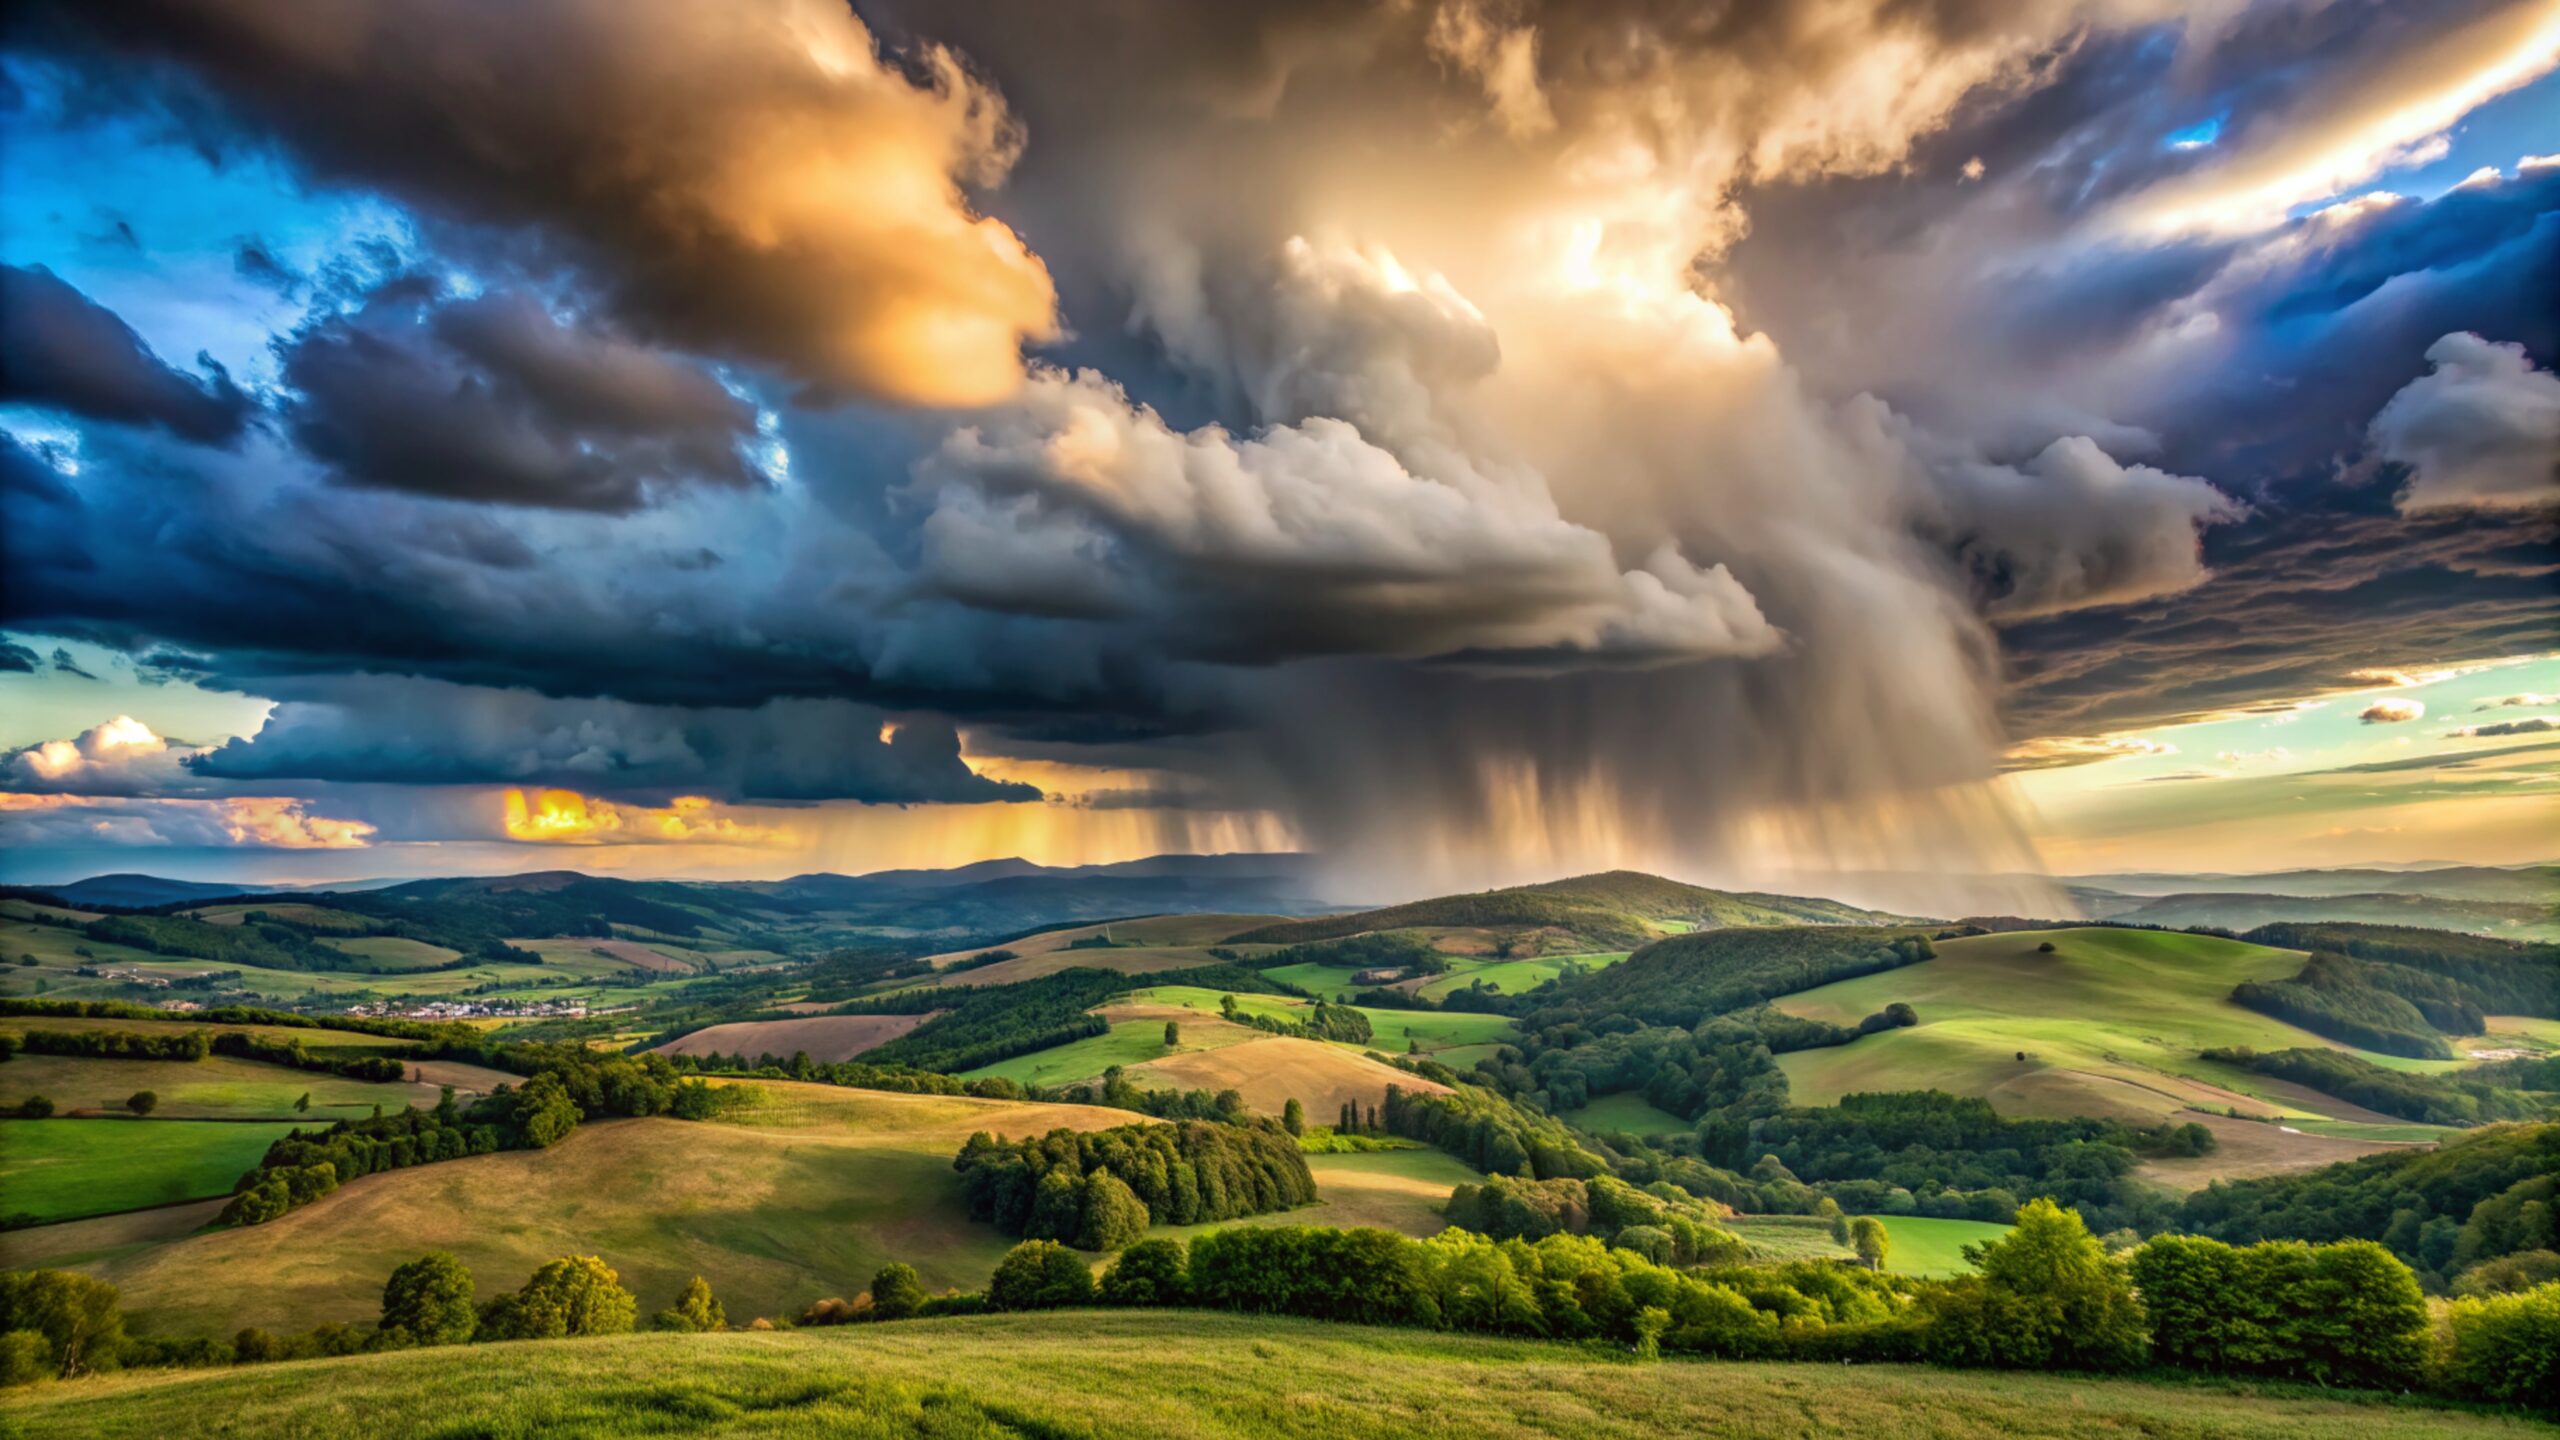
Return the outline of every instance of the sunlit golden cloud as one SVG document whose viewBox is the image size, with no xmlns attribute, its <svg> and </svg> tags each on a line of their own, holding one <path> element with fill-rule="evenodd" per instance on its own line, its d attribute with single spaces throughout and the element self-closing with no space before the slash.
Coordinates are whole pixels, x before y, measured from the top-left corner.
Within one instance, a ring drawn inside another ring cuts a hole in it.
<svg viewBox="0 0 2560 1440">
<path fill-rule="evenodd" d="M 763 846 L 787 843 L 787 828 L 740 820 L 703 796 L 679 796 L 660 809 L 615 802 L 561 789 L 511 789 L 501 792 L 502 828 L 508 838 L 528 843 L 569 845 L 668 844 Z"/>
</svg>

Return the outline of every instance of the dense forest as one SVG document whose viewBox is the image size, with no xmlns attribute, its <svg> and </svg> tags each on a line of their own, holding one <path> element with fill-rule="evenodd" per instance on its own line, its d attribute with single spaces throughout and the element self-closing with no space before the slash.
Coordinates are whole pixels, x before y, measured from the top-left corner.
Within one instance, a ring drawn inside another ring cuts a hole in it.
<svg viewBox="0 0 2560 1440">
<path fill-rule="evenodd" d="M 2421 1123 L 2466 1127 L 2493 1121 L 2543 1118 L 2560 1112 L 2560 1094 L 2532 1094 L 2514 1081 L 2526 1078 L 2521 1064 L 2483 1079 L 2478 1071 L 2432 1074 L 2390 1070 L 2349 1052 L 2317 1048 L 2293 1048 L 2269 1053 L 2238 1047 L 2203 1051 L 2200 1057 L 2302 1085 L 2378 1112 Z"/>
<path fill-rule="evenodd" d="M 2521 1252 L 2560 1250 L 2554 1215 L 2560 1215 L 2560 1123 L 2493 1125 L 2454 1138 L 2435 1148 L 2395 1150 L 2308 1172 L 2216 1183 L 2186 1198 L 2173 1217 L 2177 1228 L 2235 1243 L 2284 1238 L 2317 1242 L 2375 1238 L 2437 1290 L 2447 1287 L 2465 1272 L 2485 1262 Z"/>
</svg>

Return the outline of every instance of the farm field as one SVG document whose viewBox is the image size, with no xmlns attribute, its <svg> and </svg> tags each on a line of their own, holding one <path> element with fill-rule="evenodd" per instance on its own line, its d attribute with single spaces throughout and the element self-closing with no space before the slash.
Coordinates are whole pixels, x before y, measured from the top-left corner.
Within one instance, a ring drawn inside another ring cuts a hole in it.
<svg viewBox="0 0 2560 1440">
<path fill-rule="evenodd" d="M 1993 1240 L 2006 1233 L 2010 1226 L 1958 1219 L 1887 1215 L 1875 1217 L 1885 1225 L 1889 1240 L 1884 1269 L 1893 1273 L 1930 1277 L 1968 1273 L 1972 1268 L 1962 1256 L 1963 1246 Z"/>
<path fill-rule="evenodd" d="M 393 1049 L 414 1045 L 416 1041 L 355 1031 L 300 1026 L 220 1023 L 212 1024 L 198 1020 L 46 1016 L 0 1016 L 0 1029 L 22 1033 L 29 1030 L 76 1032 L 97 1031 L 127 1031 L 157 1034 L 197 1033 L 210 1029 L 218 1033 L 242 1032 L 263 1039 L 285 1042 L 298 1041 L 314 1052 Z"/>
<path fill-rule="evenodd" d="M 363 936 L 344 938 L 326 938 L 321 942 L 332 948 L 357 957 L 384 971 L 430 969 L 461 959 L 461 951 L 407 938 L 387 936 Z"/>
<path fill-rule="evenodd" d="M 1686 1133 L 1692 1128 L 1690 1123 L 1649 1103 L 1639 1092 L 1622 1092 L 1601 1097 L 1579 1110 L 1564 1113 L 1559 1117 L 1575 1127 L 1597 1134 L 1622 1133 L 1645 1137 Z"/>
<path fill-rule="evenodd" d="M 216 1230 L 119 1252 L 79 1266 L 120 1286 L 127 1309 L 158 1334 L 228 1334 L 245 1324 L 299 1330 L 323 1321 L 372 1319 L 388 1270 L 426 1248 L 452 1250 L 474 1273 L 483 1295 L 519 1285 L 537 1265 L 562 1254 L 603 1254 L 653 1309 L 665 1305 L 696 1272 L 711 1277 L 735 1316 L 794 1313 L 818 1297 L 856 1292 L 889 1259 L 914 1263 L 928 1287 L 981 1286 L 1011 1240 L 966 1218 L 951 1158 L 976 1129 L 1016 1136 L 1138 1122 L 1141 1117 L 1100 1107 L 1033 1105 L 754 1081 L 752 1107 L 717 1123 L 649 1119 L 590 1122 L 549 1150 L 509 1151 L 366 1176 L 279 1220 L 249 1229 Z M 56 1255 L 114 1247 L 120 1234 L 103 1221 L 97 1240 L 35 1231 L 28 1238 Z"/>
<path fill-rule="evenodd" d="M 2523 1440 L 2549 1430 L 2520 1418 L 2297 1389 L 1863 1365 L 1675 1360 L 1636 1367 L 1562 1344 L 1211 1313 L 1093 1311 L 961 1318 L 778 1333 L 648 1335 L 412 1351 L 224 1371 L 137 1372 L 35 1386 L 0 1408 L 30 1433 L 112 1440 L 337 1433 L 354 1414 L 381 1440 L 458 1435 L 560 1433 L 726 1437 L 911 1434 L 1148 1436 L 1151 1440 L 1467 1436 L 1499 1440 L 1652 1440 L 1665 1435 L 1752 1437 L 1869 1434 L 2110 1440 L 2132 1434 L 2191 1440 L 2289 1440 L 2306 1434 L 2392 1440 Z"/>
<path fill-rule="evenodd" d="M 30 1095 L 50 1098 L 60 1116 L 84 1112 L 123 1114 L 127 1097 L 146 1089 L 159 1097 L 154 1119 L 300 1119 L 311 1125 L 366 1115 L 377 1105 L 387 1109 L 438 1103 L 439 1083 L 367 1082 L 215 1054 L 198 1061 L 132 1060 L 22 1054 L 0 1067 L 0 1110 L 13 1109 Z M 294 1103 L 305 1094 L 311 1098 L 308 1115 L 297 1115 Z M 459 1088 L 485 1092 L 482 1083 Z"/>
<path fill-rule="evenodd" d="M 179 913 L 217 925 L 240 925 L 252 913 L 259 913 L 272 920 L 306 929 L 356 931 L 367 928 L 367 918 L 346 911 L 318 904 L 295 902 L 272 902 L 268 903 L 224 903 L 193 908 Z"/>
<path fill-rule="evenodd" d="M 1483 1175 L 1437 1149 L 1416 1148 L 1364 1153 L 1307 1155 L 1306 1162 L 1317 1183 L 1319 1200 L 1315 1204 L 1290 1210 L 1195 1226 L 1156 1226 L 1148 1234 L 1187 1238 L 1223 1228 L 1262 1225 L 1372 1226 L 1426 1239 L 1448 1226 L 1442 1212 L 1452 1190 L 1459 1184 L 1481 1182 Z"/>
<path fill-rule="evenodd" d="M 1366 1045 L 1353 1048 L 1405 1053 L 1411 1040 L 1419 1039 L 1425 1053 L 1462 1045 L 1490 1044 L 1513 1035 L 1512 1021 L 1501 1015 L 1361 1008 L 1372 1025 L 1373 1039 Z M 1201 987 L 1165 986 L 1132 992 L 1129 1001 L 1182 1007 L 1214 1016 L 1219 1013 L 1222 993 Z M 1287 1020 L 1302 1020 L 1311 1006 L 1306 1002 L 1287 997 L 1242 993 L 1233 996 L 1239 1012 Z"/>
<path fill-rule="evenodd" d="M 1829 1221 L 1820 1217 L 1788 1215 L 1735 1215 L 1718 1222 L 1745 1240 L 1754 1262 L 1781 1262 L 1809 1259 L 1832 1260 L 1854 1259 L 1854 1252 L 1832 1240 Z"/>
<path fill-rule="evenodd" d="M 1184 1012 L 1180 1047 L 1169 1052 L 1163 1041 L 1164 1018 L 1157 1016 L 1119 1020 L 1105 1033 L 962 1072 L 963 1079 L 1003 1078 L 1027 1085 L 1056 1085 L 1095 1078 L 1114 1065 L 1137 1067 L 1172 1055 L 1178 1057 L 1267 1038 L 1266 1032 L 1205 1017 L 1194 1019 Z"/>
<path fill-rule="evenodd" d="M 1824 1105 L 1856 1091 L 1929 1088 L 1986 1098 L 2004 1114 L 2031 1118 L 2089 1114 L 2152 1122 L 2184 1108 L 2338 1119 L 2324 1100 L 2304 1090 L 2287 1097 L 2253 1074 L 2196 1059 L 2202 1049 L 2240 1044 L 2268 1050 L 2302 1046 L 2340 1048 L 2314 1034 L 2232 1004 L 2228 991 L 2241 980 L 2286 977 L 2300 967 L 2299 955 L 2207 936 L 2125 930 L 2075 929 L 1988 935 L 1941 943 L 1935 960 L 1783 997 L 1779 1009 L 1810 1018 L 1848 1024 L 1897 1000 L 1917 1008 L 1920 1025 L 1870 1035 L 1846 1045 L 1780 1055 L 1796 1104 Z"/>
<path fill-rule="evenodd" d="M 1077 967 L 1141 974 L 1220 963 L 1206 951 L 1231 934 L 1270 922 L 1275 917 L 1227 914 L 1181 914 L 1061 928 L 993 945 L 982 945 L 928 957 L 931 964 L 943 969 L 993 949 L 1011 950 L 1016 958 L 946 974 L 928 983 L 948 986 L 1012 984 Z M 1107 936 L 1115 943 L 1107 947 L 1077 948 L 1077 943 Z"/>
<path fill-rule="evenodd" d="M 1277 1116 L 1292 1097 L 1301 1101 L 1311 1124 L 1326 1124 L 1347 1100 L 1370 1106 L 1382 1102 L 1386 1087 L 1397 1084 L 1408 1093 L 1440 1093 L 1444 1087 L 1366 1057 L 1353 1048 L 1293 1037 L 1262 1036 L 1245 1043 L 1133 1065 L 1126 1076 L 1135 1085 L 1176 1089 L 1239 1090 L 1252 1110 Z"/>
<path fill-rule="evenodd" d="M 739 1022 L 709 1026 L 655 1048 L 655 1053 L 674 1055 L 741 1055 L 751 1059 L 770 1054 L 785 1059 L 803 1051 L 814 1061 L 837 1064 L 912 1031 L 940 1011 L 911 1015 L 814 1016 L 801 1019 Z"/>
<path fill-rule="evenodd" d="M 1419 994 L 1434 999 L 1481 981 L 1507 995 L 1521 994 L 1559 976 L 1569 963 L 1587 970 L 1604 968 L 1627 958 L 1629 951 L 1548 956 L 1529 959 L 1488 961 L 1481 963 L 1455 962 L 1450 973 L 1436 977 L 1420 987 Z"/>
<path fill-rule="evenodd" d="M 192 1120 L 14 1119 L 0 1123 L 0 1215 L 31 1214 L 42 1220 L 64 1220 L 224 1195 L 276 1139 L 293 1130 L 293 1125 Z"/>
</svg>

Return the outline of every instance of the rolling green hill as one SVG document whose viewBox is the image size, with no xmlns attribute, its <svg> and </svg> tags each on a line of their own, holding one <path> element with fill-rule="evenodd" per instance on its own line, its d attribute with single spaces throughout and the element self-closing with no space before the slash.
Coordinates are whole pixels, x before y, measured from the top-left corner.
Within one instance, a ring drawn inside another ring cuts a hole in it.
<svg viewBox="0 0 2560 1440">
<path fill-rule="evenodd" d="M 2204 1050 L 2243 1045 L 2260 1051 L 2345 1047 L 2230 1001 L 2240 981 L 2282 979 L 2301 968 L 2301 954 L 2218 937 L 2149 931 L 2077 928 L 2046 932 L 2012 932 L 1939 942 L 1935 959 L 1782 997 L 1777 1008 L 1806 1018 L 1844 1024 L 1895 1000 L 1915 1006 L 1920 1024 L 1865 1036 L 1848 1044 L 1779 1055 L 1795 1104 L 1824 1105 L 1856 1092 L 1928 1088 L 1987 1099 L 2006 1116 L 2046 1118 L 2091 1115 L 2151 1123 L 2168 1116 L 2207 1124 L 2224 1143 L 2215 1155 L 2157 1167 L 2180 1183 L 2337 1161 L 2376 1149 L 2380 1141 L 2430 1138 L 2443 1132 L 2408 1126 L 2330 1095 L 2200 1056 Z M 2462 1062 L 2431 1062 L 2353 1051 L 2372 1065 L 2411 1074 L 2449 1070 Z M 2481 1043 L 2539 1049 L 2545 1042 L 2523 1029 Z"/>
<path fill-rule="evenodd" d="M 1267 925 L 1229 936 L 1231 943 L 1288 945 L 1390 929 L 1464 927 L 1504 932 L 1555 930 L 1584 942 L 1589 951 L 1627 950 L 1656 938 L 1694 928 L 1779 925 L 1883 923 L 1895 918 L 1830 901 L 1764 894 L 1717 891 L 1629 871 L 1614 871 L 1533 885 L 1435 898 L 1355 913 Z"/>
<path fill-rule="evenodd" d="M 1153 1440 L 1461 1436 L 1493 1440 L 1907 1434 L 1950 1438 L 2034 1435 L 2063 1440 L 2286 1440 L 2305 1435 L 2352 1435 L 2380 1440 L 2515 1440 L 2548 1431 L 2525 1419 L 2279 1388 L 1877 1366 L 1677 1361 L 1638 1366 L 1574 1346 L 1213 1313 L 1089 1311 L 977 1317 L 782 1333 L 634 1336 L 411 1351 L 227 1371 L 140 1373 L 42 1385 L 0 1404 L 0 1417 L 36 1434 L 104 1439 L 349 1434 L 349 1416 L 381 1440 L 476 1435 L 771 1437 L 864 1436 L 1145 1436 Z"/>
</svg>

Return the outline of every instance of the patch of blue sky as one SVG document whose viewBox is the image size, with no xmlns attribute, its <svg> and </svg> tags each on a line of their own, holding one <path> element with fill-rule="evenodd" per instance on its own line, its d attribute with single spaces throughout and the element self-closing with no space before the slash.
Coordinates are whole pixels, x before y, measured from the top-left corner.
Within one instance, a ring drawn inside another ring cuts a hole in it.
<svg viewBox="0 0 2560 1440">
<path fill-rule="evenodd" d="M 369 193 L 309 188 L 269 150 L 244 145 L 214 157 L 180 139 L 164 121 L 146 114 L 66 111 L 56 100 L 56 85 L 42 68 L 10 61 L 6 79 L 21 88 L 23 100 L 8 122 L 10 204 L 0 254 L 11 264 L 45 266 L 124 319 L 169 363 L 189 369 L 199 353 L 210 355 L 245 383 L 271 379 L 276 365 L 268 341 L 301 318 L 308 290 L 289 296 L 240 272 L 241 246 L 254 240 L 290 270 L 306 275 L 366 239 L 412 240 L 406 214 Z"/>
</svg>

